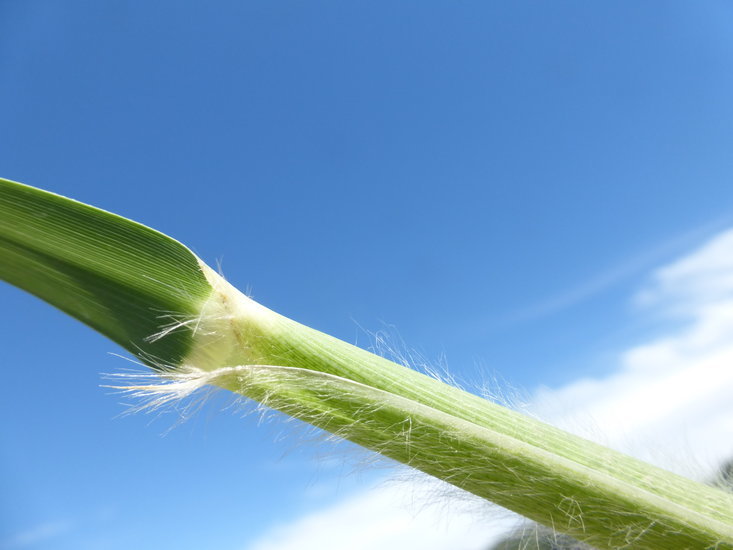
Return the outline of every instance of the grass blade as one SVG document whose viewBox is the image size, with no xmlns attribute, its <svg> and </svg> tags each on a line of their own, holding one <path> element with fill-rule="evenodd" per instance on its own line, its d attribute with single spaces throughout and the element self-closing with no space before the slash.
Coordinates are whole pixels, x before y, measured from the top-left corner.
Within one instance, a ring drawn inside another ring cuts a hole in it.
<svg viewBox="0 0 733 550">
<path fill-rule="evenodd" d="M 0 278 L 37 296 L 82 321 L 137 355 L 152 357 L 174 364 L 183 359 L 191 344 L 190 334 L 181 331 L 153 342 L 147 337 L 158 332 L 167 314 L 194 315 L 211 291 L 199 267 L 197 258 L 184 246 L 166 235 L 116 215 L 58 195 L 0 178 Z"/>
<path fill-rule="evenodd" d="M 100 331 L 171 377 L 181 376 L 193 386 L 207 382 L 229 389 L 442 479 L 560 531 L 601 548 L 678 549 L 733 548 L 733 495 L 699 484 L 572 435 L 448 385 L 278 315 L 240 293 L 175 240 L 128 220 L 60 196 L 0 179 L 0 277 L 39 296 Z M 131 388 L 135 391 L 166 391 L 158 386 Z"/>
</svg>

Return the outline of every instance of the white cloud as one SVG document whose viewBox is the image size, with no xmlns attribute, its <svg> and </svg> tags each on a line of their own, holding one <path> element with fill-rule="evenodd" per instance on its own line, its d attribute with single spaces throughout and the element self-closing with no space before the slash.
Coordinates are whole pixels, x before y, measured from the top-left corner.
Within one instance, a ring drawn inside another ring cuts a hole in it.
<svg viewBox="0 0 733 550">
<path fill-rule="evenodd" d="M 289 524 L 275 528 L 247 547 L 248 550 L 341 550 L 346 547 L 352 550 L 403 550 L 409 548 L 424 550 L 486 550 L 488 544 L 516 525 L 516 519 L 503 512 L 496 514 L 493 520 L 482 522 L 476 520 L 487 507 L 468 498 L 455 497 L 444 500 L 445 486 L 431 479 L 416 476 L 410 481 L 404 480 L 375 486 L 357 493 L 331 506 L 304 516 Z M 449 501 L 451 509 L 446 508 Z"/>
<path fill-rule="evenodd" d="M 602 441 L 684 474 L 700 478 L 709 477 L 722 460 L 733 457 L 733 229 L 717 235 L 693 253 L 657 270 L 646 288 L 636 297 L 636 301 L 656 314 L 668 316 L 683 323 L 671 333 L 619 354 L 620 369 L 608 378 L 581 380 L 558 390 L 543 390 L 536 395 L 535 410 L 543 417 L 562 427 Z"/>
<path fill-rule="evenodd" d="M 552 423 L 684 474 L 708 480 L 723 460 L 733 457 L 733 229 L 719 234 L 694 252 L 654 272 L 646 288 L 634 300 L 645 308 L 645 314 L 666 316 L 678 322 L 673 332 L 618 354 L 619 369 L 607 378 L 579 380 L 562 388 L 537 390 L 529 409 Z M 453 513 L 449 499 L 440 507 L 423 505 L 436 499 L 434 492 L 421 492 L 420 484 L 407 488 L 398 484 L 365 491 L 265 534 L 247 550 L 365 549 L 369 548 L 439 550 L 449 548 L 459 550 L 485 549 L 517 521 L 502 515 L 499 521 L 487 522 L 487 514 L 480 515 L 464 509 Z M 422 505 L 407 502 L 405 494 Z"/>
<path fill-rule="evenodd" d="M 642 305 L 658 307 L 666 312 L 690 318 L 697 318 L 704 314 L 706 308 L 733 299 L 733 228 L 718 234 L 693 253 L 657 270 L 653 276 L 651 285 L 637 296 L 637 301 Z"/>
</svg>

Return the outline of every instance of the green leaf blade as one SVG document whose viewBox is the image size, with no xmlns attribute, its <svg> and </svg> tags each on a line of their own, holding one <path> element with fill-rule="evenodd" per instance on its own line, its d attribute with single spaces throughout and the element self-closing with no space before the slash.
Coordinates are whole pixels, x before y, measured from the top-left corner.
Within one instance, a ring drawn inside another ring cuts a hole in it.
<svg viewBox="0 0 733 550">
<path fill-rule="evenodd" d="M 150 339 L 166 322 L 166 316 L 182 317 L 195 315 L 211 291 L 194 254 L 178 241 L 133 221 L 61 196 L 0 178 L 0 278 L 37 296 L 85 323 L 151 364 L 162 363 L 176 365 L 185 357 L 191 345 L 191 336 L 183 329 L 155 342 Z"/>
</svg>

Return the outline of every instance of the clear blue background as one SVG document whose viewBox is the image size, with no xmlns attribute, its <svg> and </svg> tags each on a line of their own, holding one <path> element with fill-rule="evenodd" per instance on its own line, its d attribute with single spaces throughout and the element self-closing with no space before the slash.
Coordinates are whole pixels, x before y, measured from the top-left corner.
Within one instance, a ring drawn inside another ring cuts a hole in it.
<svg viewBox="0 0 733 550">
<path fill-rule="evenodd" d="M 67 195 L 146 223 L 181 240 L 260 301 L 279 312 L 351 342 L 373 345 L 369 332 L 388 328 L 434 363 L 445 360 L 457 377 L 476 383 L 498 376 L 519 387 L 555 386 L 584 375 L 603 374 L 608 351 L 660 328 L 631 315 L 626 297 L 643 272 L 733 221 L 733 5 L 724 1 L 684 2 L 431 2 L 220 2 L 0 1 L 0 175 Z M 257 425 L 256 418 L 223 413 L 219 400 L 162 438 L 176 417 L 122 416 L 120 399 L 99 388 L 101 372 L 121 371 L 128 364 L 105 353 L 119 351 L 113 344 L 33 298 L 5 285 L 0 289 L 3 386 L 0 391 L 0 539 L 7 548 L 240 548 L 268 527 L 316 507 L 361 481 L 313 444 L 299 447 L 297 435 L 275 442 L 283 424 Z M 17 538 L 40 524 L 61 534 L 28 542 Z"/>
</svg>

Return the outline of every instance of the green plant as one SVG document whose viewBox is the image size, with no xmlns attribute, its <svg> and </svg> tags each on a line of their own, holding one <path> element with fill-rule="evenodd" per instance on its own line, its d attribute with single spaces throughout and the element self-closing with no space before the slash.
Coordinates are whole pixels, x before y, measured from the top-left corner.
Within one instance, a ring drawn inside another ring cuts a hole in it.
<svg viewBox="0 0 733 550">
<path fill-rule="evenodd" d="M 158 372 L 162 383 L 134 388 L 166 398 L 184 395 L 208 383 L 231 390 L 443 480 L 599 548 L 697 549 L 733 547 L 733 497 L 725 492 L 686 479 L 565 432 L 441 382 L 285 318 L 241 294 L 179 242 L 142 225 L 73 200 L 7 180 L 0 180 L 0 277 L 40 297 L 111 338 Z"/>
</svg>

